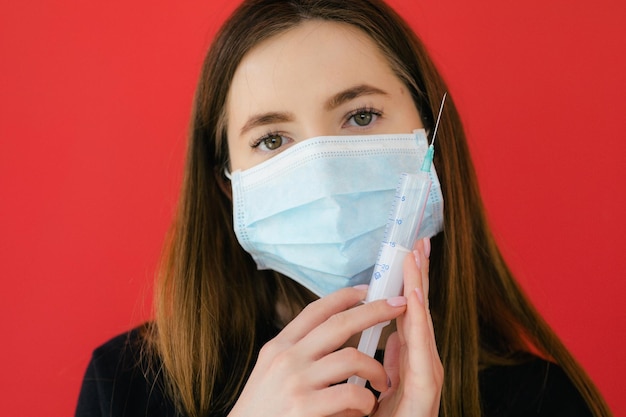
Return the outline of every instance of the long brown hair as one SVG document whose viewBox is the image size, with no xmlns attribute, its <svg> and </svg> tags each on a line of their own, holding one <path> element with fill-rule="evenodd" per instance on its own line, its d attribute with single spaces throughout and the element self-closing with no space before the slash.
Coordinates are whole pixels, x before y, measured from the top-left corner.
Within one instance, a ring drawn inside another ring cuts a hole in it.
<svg viewBox="0 0 626 417">
<path fill-rule="evenodd" d="M 310 299 L 308 292 L 290 280 L 275 273 L 257 270 L 255 264 L 237 243 L 232 224 L 232 203 L 220 185 L 222 169 L 228 165 L 225 105 L 234 73 L 245 54 L 261 42 L 311 19 L 332 20 L 355 26 L 370 36 L 387 58 L 392 68 L 409 89 L 427 129 L 433 129 L 433 116 L 447 87 L 430 59 L 424 46 L 402 18 L 380 0 L 252 0 L 245 2 L 235 11 L 216 36 L 205 60 L 196 94 L 190 130 L 186 167 L 177 216 L 170 234 L 156 291 L 156 316 L 151 341 L 163 364 L 164 375 L 172 394 L 182 408 L 193 417 L 226 412 L 232 407 L 250 372 L 259 346 L 267 340 L 275 326 L 277 301 L 288 302 L 295 312 Z M 462 124 L 452 98 L 446 104 L 438 134 L 435 162 L 442 186 L 445 203 L 444 232 L 432 239 L 431 274 L 431 308 L 441 357 L 445 371 L 441 410 L 443 416 L 480 416 L 478 373 L 480 368 L 497 363 L 512 363 L 519 352 L 536 351 L 563 367 L 596 416 L 610 415 L 609 410 L 590 380 L 521 291 L 502 257 L 488 226 Z"/>
</svg>

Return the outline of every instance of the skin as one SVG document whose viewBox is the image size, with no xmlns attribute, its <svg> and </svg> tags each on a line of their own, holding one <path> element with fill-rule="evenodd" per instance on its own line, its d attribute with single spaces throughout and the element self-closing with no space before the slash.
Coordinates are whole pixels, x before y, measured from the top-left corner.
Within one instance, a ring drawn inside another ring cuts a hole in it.
<svg viewBox="0 0 626 417">
<path fill-rule="evenodd" d="M 404 264 L 404 296 L 362 304 L 367 292 L 364 286 L 342 289 L 310 304 L 261 350 L 258 361 L 230 416 L 363 416 L 434 416 L 438 415 L 443 369 L 437 351 L 427 299 L 429 241 L 419 241 L 414 252 L 406 257 Z M 367 35 L 350 26 L 332 22 L 310 21 L 261 43 L 244 57 L 234 76 L 227 103 L 228 136 L 231 170 L 246 169 L 261 163 L 296 143 L 315 136 L 396 133 L 407 133 L 422 126 L 419 114 L 406 88 Z M 346 341 L 372 325 L 396 318 L 397 330 L 387 340 L 384 365 L 346 345 Z M 382 393 L 378 401 L 369 389 L 342 382 L 355 374 L 367 379 L 375 389 Z"/>
<path fill-rule="evenodd" d="M 227 132 L 231 170 L 246 169 L 258 164 L 297 142 L 318 136 L 394 133 L 408 133 L 423 126 L 418 112 L 407 89 L 392 71 L 386 60 L 367 36 L 347 25 L 311 21 L 260 44 L 245 56 L 235 74 L 228 97 L 227 110 L 228 125 Z M 281 143 L 275 150 L 270 150 L 266 142 L 256 147 L 251 147 L 267 135 Z M 356 117 L 373 115 L 370 125 L 362 126 L 357 124 Z M 342 92 L 352 92 L 341 100 L 336 100 Z"/>
</svg>

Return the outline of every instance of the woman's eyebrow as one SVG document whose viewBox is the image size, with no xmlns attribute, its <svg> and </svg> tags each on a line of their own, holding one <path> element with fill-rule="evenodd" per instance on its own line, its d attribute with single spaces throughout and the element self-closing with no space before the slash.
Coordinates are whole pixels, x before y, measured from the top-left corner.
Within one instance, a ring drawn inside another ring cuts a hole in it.
<svg viewBox="0 0 626 417">
<path fill-rule="evenodd" d="M 324 108 L 327 110 L 332 110 L 345 103 L 358 97 L 369 95 L 388 95 L 388 93 L 376 87 L 365 84 L 360 84 L 344 90 L 334 95 L 326 101 Z M 294 120 L 294 115 L 289 112 L 268 112 L 251 116 L 240 130 L 240 135 L 243 135 L 250 130 L 254 128 L 270 124 L 290 122 Z"/>
<path fill-rule="evenodd" d="M 371 86 L 366 84 L 361 84 L 349 88 L 340 92 L 336 94 L 327 101 L 325 105 L 325 110 L 331 110 L 349 101 L 361 96 L 368 95 L 388 95 L 388 93 L 376 87 Z"/>
<path fill-rule="evenodd" d="M 269 112 L 251 116 L 246 122 L 240 131 L 240 135 L 243 135 L 250 130 L 254 128 L 270 124 L 289 122 L 294 120 L 293 114 L 288 112 Z"/>
</svg>

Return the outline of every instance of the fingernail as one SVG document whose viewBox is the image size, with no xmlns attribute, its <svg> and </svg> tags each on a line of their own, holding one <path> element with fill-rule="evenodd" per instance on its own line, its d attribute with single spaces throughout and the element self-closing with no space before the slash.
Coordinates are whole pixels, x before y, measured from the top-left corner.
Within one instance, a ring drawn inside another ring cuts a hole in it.
<svg viewBox="0 0 626 417">
<path fill-rule="evenodd" d="M 354 288 L 358 290 L 368 290 L 369 286 L 370 285 L 365 284 L 361 284 L 353 287 Z"/>
<path fill-rule="evenodd" d="M 417 265 L 418 269 L 421 269 L 421 263 L 419 251 L 415 250 L 414 249 L 413 253 L 416 265 Z"/>
<path fill-rule="evenodd" d="M 417 294 L 418 300 L 422 306 L 423 304 L 424 306 L 424 298 L 422 290 L 418 287 L 415 288 L 416 295 Z"/>
<path fill-rule="evenodd" d="M 399 297 L 395 297 L 387 298 L 387 302 L 390 306 L 395 307 L 405 306 L 407 303 L 407 301 L 406 297 L 402 296 L 397 296 Z"/>
<path fill-rule="evenodd" d="M 430 239 L 428 238 L 423 238 L 424 253 L 426 258 L 428 259 L 430 255 L 431 248 Z"/>
</svg>

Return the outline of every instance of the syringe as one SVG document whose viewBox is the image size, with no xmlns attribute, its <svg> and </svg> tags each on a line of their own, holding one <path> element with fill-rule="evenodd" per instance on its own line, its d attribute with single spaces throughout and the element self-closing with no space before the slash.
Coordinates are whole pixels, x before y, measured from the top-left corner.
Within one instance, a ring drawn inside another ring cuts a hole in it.
<svg viewBox="0 0 626 417">
<path fill-rule="evenodd" d="M 403 287 L 403 261 L 414 246 L 416 237 L 420 227 L 432 183 L 429 175 L 434 155 L 434 142 L 446 95 L 444 94 L 431 143 L 428 148 L 420 170 L 416 173 L 403 173 L 400 178 L 386 227 L 385 234 L 373 272 L 365 302 L 369 302 L 380 299 L 384 299 L 401 295 Z M 358 350 L 372 357 L 374 357 L 383 328 L 391 322 L 387 321 L 376 325 L 363 331 L 358 346 Z M 356 375 L 349 378 L 348 382 L 364 386 L 366 381 L 362 378 Z"/>
</svg>

